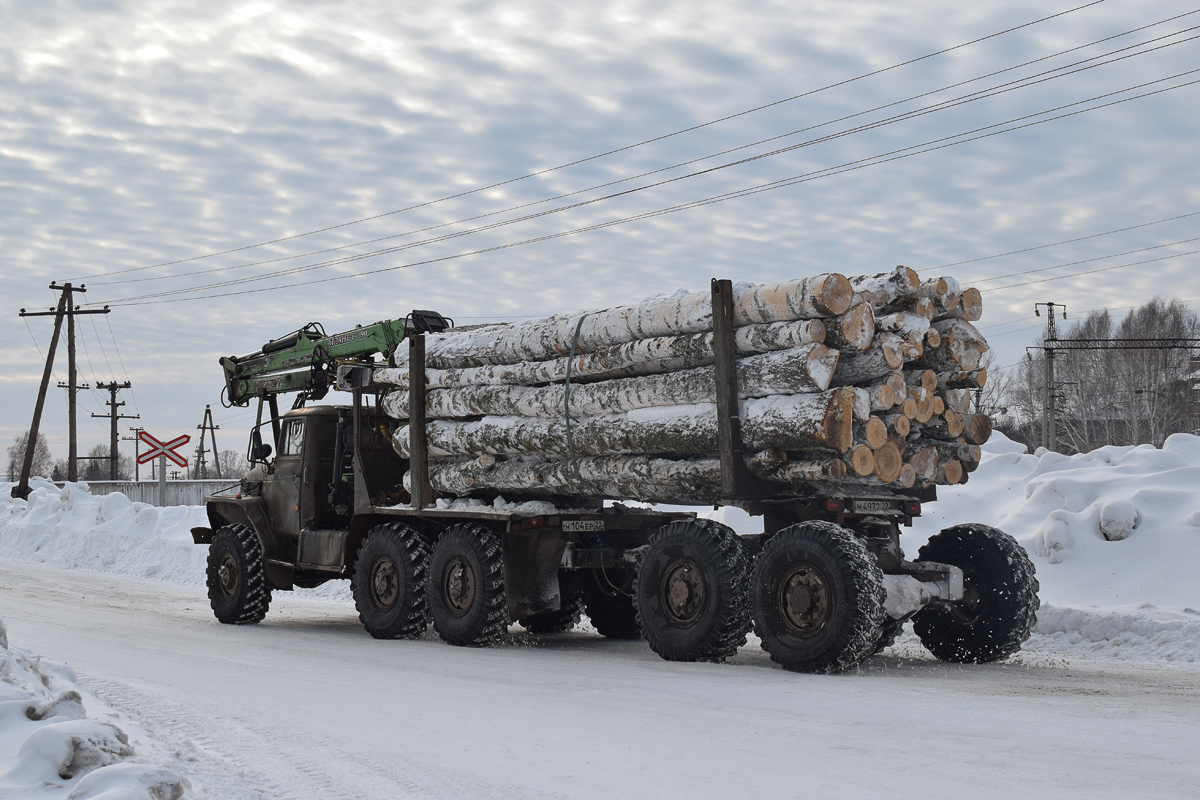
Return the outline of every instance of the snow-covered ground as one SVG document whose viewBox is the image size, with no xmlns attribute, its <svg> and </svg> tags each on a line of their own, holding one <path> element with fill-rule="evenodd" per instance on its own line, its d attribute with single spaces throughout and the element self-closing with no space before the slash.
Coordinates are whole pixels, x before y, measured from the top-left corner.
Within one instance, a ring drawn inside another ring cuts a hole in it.
<svg viewBox="0 0 1200 800">
<path fill-rule="evenodd" d="M 80 691 L 99 724 L 143 731 L 138 754 L 174 753 L 137 771 L 125 764 L 89 768 L 97 775 L 151 775 L 160 763 L 192 779 L 196 796 L 596 796 L 678 796 L 666 786 L 692 786 L 703 797 L 741 789 L 783 789 L 798 757 L 816 771 L 825 790 L 852 785 L 868 793 L 885 787 L 886 770 L 921 765 L 919 749 L 899 760 L 894 733 L 912 727 L 931 742 L 953 733 L 1012 748 L 1012 763 L 979 754 L 1005 788 L 1042 796 L 1122 796 L 1153 783 L 1160 796 L 1190 796 L 1200 772 L 1184 752 L 1200 743 L 1195 686 L 1200 670 L 1200 438 L 1177 434 L 1162 447 L 1106 448 L 1082 456 L 1030 455 L 997 433 L 967 486 L 944 488 L 902 541 L 911 558 L 930 534 L 956 522 L 981 522 L 1005 529 L 1025 545 L 1037 567 L 1043 603 L 1035 635 L 1006 665 L 965 668 L 936 664 L 911 633 L 848 678 L 793 676 L 774 669 L 752 640 L 731 663 L 752 671 L 659 662 L 642 644 L 607 642 L 586 628 L 565 637 L 514 636 L 493 655 L 443 648 L 433 635 L 406 645 L 375 643 L 358 629 L 345 582 L 278 596 L 264 625 L 245 630 L 216 625 L 203 592 L 205 549 L 191 545 L 190 526 L 206 524 L 202 508 L 155 509 L 115 495 L 94 498 L 83 485 L 37 484 L 28 502 L 8 500 L 10 485 L 0 484 L 0 563 L 0 614 L 25 645 L 78 667 L 83 678 L 18 651 L 4 651 L 0 690 L 23 691 L 44 707 L 54 692 Z M 408 745 L 447 770 L 459 763 L 447 753 L 481 761 L 439 784 L 437 770 L 405 754 L 408 784 L 366 754 L 372 738 L 331 719 L 345 713 L 360 721 L 378 701 L 399 716 L 372 724 L 404 728 L 392 734 L 408 741 L 415 734 L 400 722 L 414 713 L 429 741 Z M 35 728 L 82 720 L 38 721 L 5 712 L 0 701 L 0 797 L 29 771 L 20 746 Z M 238 698 L 252 697 L 261 721 L 206 710 L 223 697 L 217 675 Z M 835 745 L 838 740 L 874 757 L 867 775 L 840 785 L 836 773 L 855 760 Z M 1073 791 L 1052 792 L 1054 758 L 1037 748 L 1056 749 Z M 755 532 L 756 522 L 738 511 L 708 512 L 744 532 Z M 711 772 L 723 757 L 718 744 L 736 753 L 737 779 Z M 503 729 L 481 744 L 473 714 Z M 611 770 L 632 770 L 644 791 L 607 777 Z M 106 797 L 155 797 L 133 783 Z M 765 751 L 781 758 L 776 765 L 748 743 L 775 736 Z M 1127 739 L 1135 734 L 1173 743 L 1157 749 Z M 825 760 L 794 750 L 810 736 Z M 950 782 L 961 789 L 978 777 L 966 768 Z M 305 730 L 302 747 L 273 728 Z M 63 786 L 87 787 L 87 765 Z M 982 714 L 992 728 L 983 733 L 971 724 L 970 713 Z M 341 759 L 365 771 L 354 774 L 320 759 Z M 654 772 L 655 754 L 671 754 L 666 772 Z M 355 653 L 340 678 L 335 653 Z M 396 682 L 384 701 L 369 684 Z M 46 784 L 30 797 L 66 797 Z M 635 717 L 633 724 L 613 715 L 613 703 Z M 722 734 L 695 728 L 698 722 L 724 725 Z M 308 703 L 332 716 L 315 724 Z M 554 720 L 565 726 L 562 733 L 536 728 Z M 1044 719 L 1047 702 L 1065 719 Z M 379 659 L 386 650 L 404 677 Z M 920 795 L 916 782 L 895 796 Z M 546 712 L 535 714 L 506 692 Z"/>
</svg>

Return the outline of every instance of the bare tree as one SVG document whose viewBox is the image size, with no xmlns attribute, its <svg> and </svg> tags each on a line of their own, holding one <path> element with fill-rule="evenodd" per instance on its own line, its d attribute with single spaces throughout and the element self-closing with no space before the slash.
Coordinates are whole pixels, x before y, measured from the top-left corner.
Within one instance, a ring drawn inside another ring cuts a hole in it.
<svg viewBox="0 0 1200 800">
<path fill-rule="evenodd" d="M 235 481 L 241 479 L 250 468 L 250 464 L 246 461 L 245 454 L 231 449 L 220 451 L 220 463 L 223 477 Z"/>
<path fill-rule="evenodd" d="M 25 432 L 14 437 L 14 443 L 7 449 L 8 461 L 8 481 L 13 482 L 17 481 L 20 477 L 28 442 L 29 434 Z M 45 435 L 38 434 L 30 475 L 51 477 L 53 461 Z"/>
<path fill-rule="evenodd" d="M 1082 453 L 1107 444 L 1126 445 L 1150 443 L 1160 446 L 1169 434 L 1192 430 L 1191 373 L 1192 356 L 1188 350 L 1149 349 L 1059 350 L 1055 363 L 1056 424 L 1061 451 Z M 1060 340 L 1200 338 L 1200 316 L 1181 302 L 1153 298 L 1116 325 L 1107 310 L 1094 312 L 1070 326 Z M 1027 443 L 1040 444 L 1045 387 L 1045 355 L 1041 350 L 1033 350 L 1002 397 L 1020 420 L 1016 427 Z M 1044 337 L 1038 337 L 1036 347 L 1044 345 Z"/>
</svg>

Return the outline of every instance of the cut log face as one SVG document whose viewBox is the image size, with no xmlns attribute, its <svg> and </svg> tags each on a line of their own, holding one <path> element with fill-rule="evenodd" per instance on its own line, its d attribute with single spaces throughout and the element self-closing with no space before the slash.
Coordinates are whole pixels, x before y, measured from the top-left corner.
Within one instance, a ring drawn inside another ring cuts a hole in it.
<svg viewBox="0 0 1200 800">
<path fill-rule="evenodd" d="M 894 397 L 895 404 L 901 404 L 907 397 L 907 387 L 905 375 L 903 371 L 897 371 L 892 373 L 886 378 L 885 382 L 892 390 Z"/>
<path fill-rule="evenodd" d="M 917 485 L 928 485 L 933 483 L 936 477 L 938 464 L 938 453 L 935 446 L 928 444 L 922 444 L 906 448 L 905 460 L 912 465 L 916 471 Z"/>
<path fill-rule="evenodd" d="M 932 392 L 938 388 L 938 375 L 931 370 L 909 370 L 904 373 L 906 384 L 912 386 L 918 386 L 928 392 Z"/>
<path fill-rule="evenodd" d="M 980 446 L 967 443 L 949 442 L 936 442 L 935 446 L 938 451 L 940 460 L 952 459 L 957 460 L 965 471 L 973 471 L 980 463 L 982 452 Z"/>
<path fill-rule="evenodd" d="M 869 390 L 870 400 L 870 408 L 872 412 L 878 412 L 890 410 L 896 404 L 895 395 L 890 386 L 885 383 L 874 387 Z"/>
<path fill-rule="evenodd" d="M 916 419 L 919 407 L 917 402 L 914 398 L 910 396 L 900 405 L 900 412 L 911 421 Z"/>
<path fill-rule="evenodd" d="M 850 467 L 850 473 L 859 477 L 865 477 L 874 474 L 876 467 L 876 461 L 871 447 L 864 445 L 855 445 L 842 459 Z"/>
<path fill-rule="evenodd" d="M 873 306 L 856 298 L 848 311 L 839 317 L 829 320 L 826 326 L 826 337 L 825 344 L 841 351 L 854 352 L 865 350 L 870 346 L 876 331 Z"/>
<path fill-rule="evenodd" d="M 930 298 L 913 295 L 904 295 L 896 298 L 881 308 L 877 308 L 877 316 L 891 314 L 899 312 L 911 312 L 919 315 L 931 321 L 934 319 L 935 312 L 934 303 Z"/>
<path fill-rule="evenodd" d="M 912 464 L 907 463 L 903 463 L 900 474 L 896 482 L 901 486 L 905 488 L 912 488 L 916 482 L 916 471 Z"/>
<path fill-rule="evenodd" d="M 948 389 L 941 393 L 947 408 L 959 414 L 965 415 L 970 412 L 971 400 L 971 389 Z"/>
<path fill-rule="evenodd" d="M 934 322 L 933 327 L 942 335 L 942 344 L 937 350 L 926 353 L 919 363 L 920 366 L 932 369 L 936 372 L 953 372 L 977 369 L 984 354 L 988 351 L 989 347 L 985 339 L 971 323 L 957 318 Z"/>
<path fill-rule="evenodd" d="M 877 449 L 888 441 L 888 433 L 886 425 L 880 417 L 872 416 L 864 423 L 854 423 L 854 440 L 859 443 L 864 443 L 872 449 Z"/>
<path fill-rule="evenodd" d="M 961 482 L 964 473 L 961 464 L 956 460 L 952 459 L 948 459 L 940 462 L 938 466 L 935 482 L 942 485 L 955 485 Z"/>
<path fill-rule="evenodd" d="M 889 441 L 874 450 L 874 454 L 876 474 L 883 482 L 888 483 L 894 482 L 900 475 L 904 464 L 902 451 L 899 445 L 893 441 Z"/>
<path fill-rule="evenodd" d="M 884 422 L 890 436 L 894 436 L 903 439 L 909 435 L 911 428 L 911 423 L 910 419 L 902 414 L 890 414 L 883 417 Z"/>
<path fill-rule="evenodd" d="M 924 349 L 927 350 L 935 349 L 941 346 L 942 341 L 941 336 L 936 329 L 931 328 L 925 333 L 924 344 Z"/>
<path fill-rule="evenodd" d="M 990 417 L 985 414 L 974 414 L 966 417 L 963 435 L 969 443 L 979 445 L 985 444 L 990 437 L 993 429 Z"/>
<path fill-rule="evenodd" d="M 982 315 L 982 296 L 978 289 L 972 287 L 962 291 L 957 303 L 953 305 L 940 305 L 935 302 L 935 320 L 956 318 L 971 322 L 978 321 Z"/>
</svg>

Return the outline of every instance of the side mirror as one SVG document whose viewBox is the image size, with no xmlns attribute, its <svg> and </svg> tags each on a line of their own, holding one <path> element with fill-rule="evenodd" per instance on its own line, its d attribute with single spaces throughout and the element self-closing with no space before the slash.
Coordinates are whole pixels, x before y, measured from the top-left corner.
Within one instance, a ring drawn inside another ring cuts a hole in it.
<svg viewBox="0 0 1200 800">
<path fill-rule="evenodd" d="M 253 430 L 250 452 L 250 460 L 253 462 L 266 462 L 266 459 L 271 455 L 272 449 L 270 445 L 262 442 L 261 433 L 257 430 Z"/>
</svg>

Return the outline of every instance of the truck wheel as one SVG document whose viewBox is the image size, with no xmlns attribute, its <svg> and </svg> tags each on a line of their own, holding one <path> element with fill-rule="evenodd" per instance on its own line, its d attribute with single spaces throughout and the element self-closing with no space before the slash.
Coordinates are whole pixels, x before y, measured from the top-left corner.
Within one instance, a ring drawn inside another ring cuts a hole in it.
<svg viewBox="0 0 1200 800">
<path fill-rule="evenodd" d="M 633 599 L 627 595 L 616 591 L 607 592 L 598 587 L 589 587 L 584 596 L 585 612 L 594 628 L 606 638 L 623 639 L 634 639 L 641 638 L 641 630 L 637 620 Z"/>
<path fill-rule="evenodd" d="M 217 619 L 224 624 L 257 624 L 266 616 L 271 597 L 270 591 L 266 584 L 262 549 L 256 533 L 248 524 L 232 524 L 220 527 L 213 536 L 207 559 L 206 580 L 210 604 Z"/>
<path fill-rule="evenodd" d="M 959 663 L 981 663 L 998 661 L 1016 653 L 1028 638 L 1036 621 L 1036 612 L 1040 604 L 1034 566 L 1021 546 L 1009 535 L 998 529 L 976 523 L 945 528 L 920 548 L 918 559 L 960 566 L 964 573 L 964 597 L 962 601 L 931 606 L 914 616 L 914 629 L 924 646 L 940 660 Z"/>
<path fill-rule="evenodd" d="M 445 642 L 459 646 L 482 646 L 495 642 L 506 632 L 509 621 L 503 575 L 502 549 L 500 537 L 495 533 L 478 525 L 458 524 L 447 529 L 434 544 L 430 565 L 429 604 L 434 627 Z"/>
<path fill-rule="evenodd" d="M 351 589 L 360 620 L 370 635 L 378 639 L 415 638 L 420 636 L 429 624 L 429 611 L 426 598 L 429 558 L 429 548 L 416 529 L 399 523 L 386 523 L 372 529 L 359 549 L 351 580 Z"/>
<path fill-rule="evenodd" d="M 710 520 L 696 519 L 670 523 L 651 537 L 637 567 L 634 580 L 634 598 L 641 631 L 653 650 L 667 661 L 723 661 L 733 655 L 745 641 L 749 630 L 748 591 L 749 562 L 736 534 L 728 527 Z"/>
<path fill-rule="evenodd" d="M 519 619 L 518 623 L 531 633 L 561 633 L 571 631 L 580 620 L 583 612 L 584 604 L 582 597 L 576 596 L 568 598 L 564 598 L 562 607 L 558 610 L 544 612 Z"/>
<path fill-rule="evenodd" d="M 880 637 L 870 655 L 878 655 L 893 644 L 902 632 L 905 620 L 900 620 L 894 619 L 889 616 L 885 616 L 881 629 Z"/>
<path fill-rule="evenodd" d="M 751 583 L 755 629 L 771 658 L 788 670 L 812 673 L 834 673 L 850 668 L 872 652 L 879 641 L 885 616 L 883 574 L 863 544 L 852 532 L 830 522 L 812 521 L 789 526 L 773 536 L 759 553 Z"/>
</svg>

